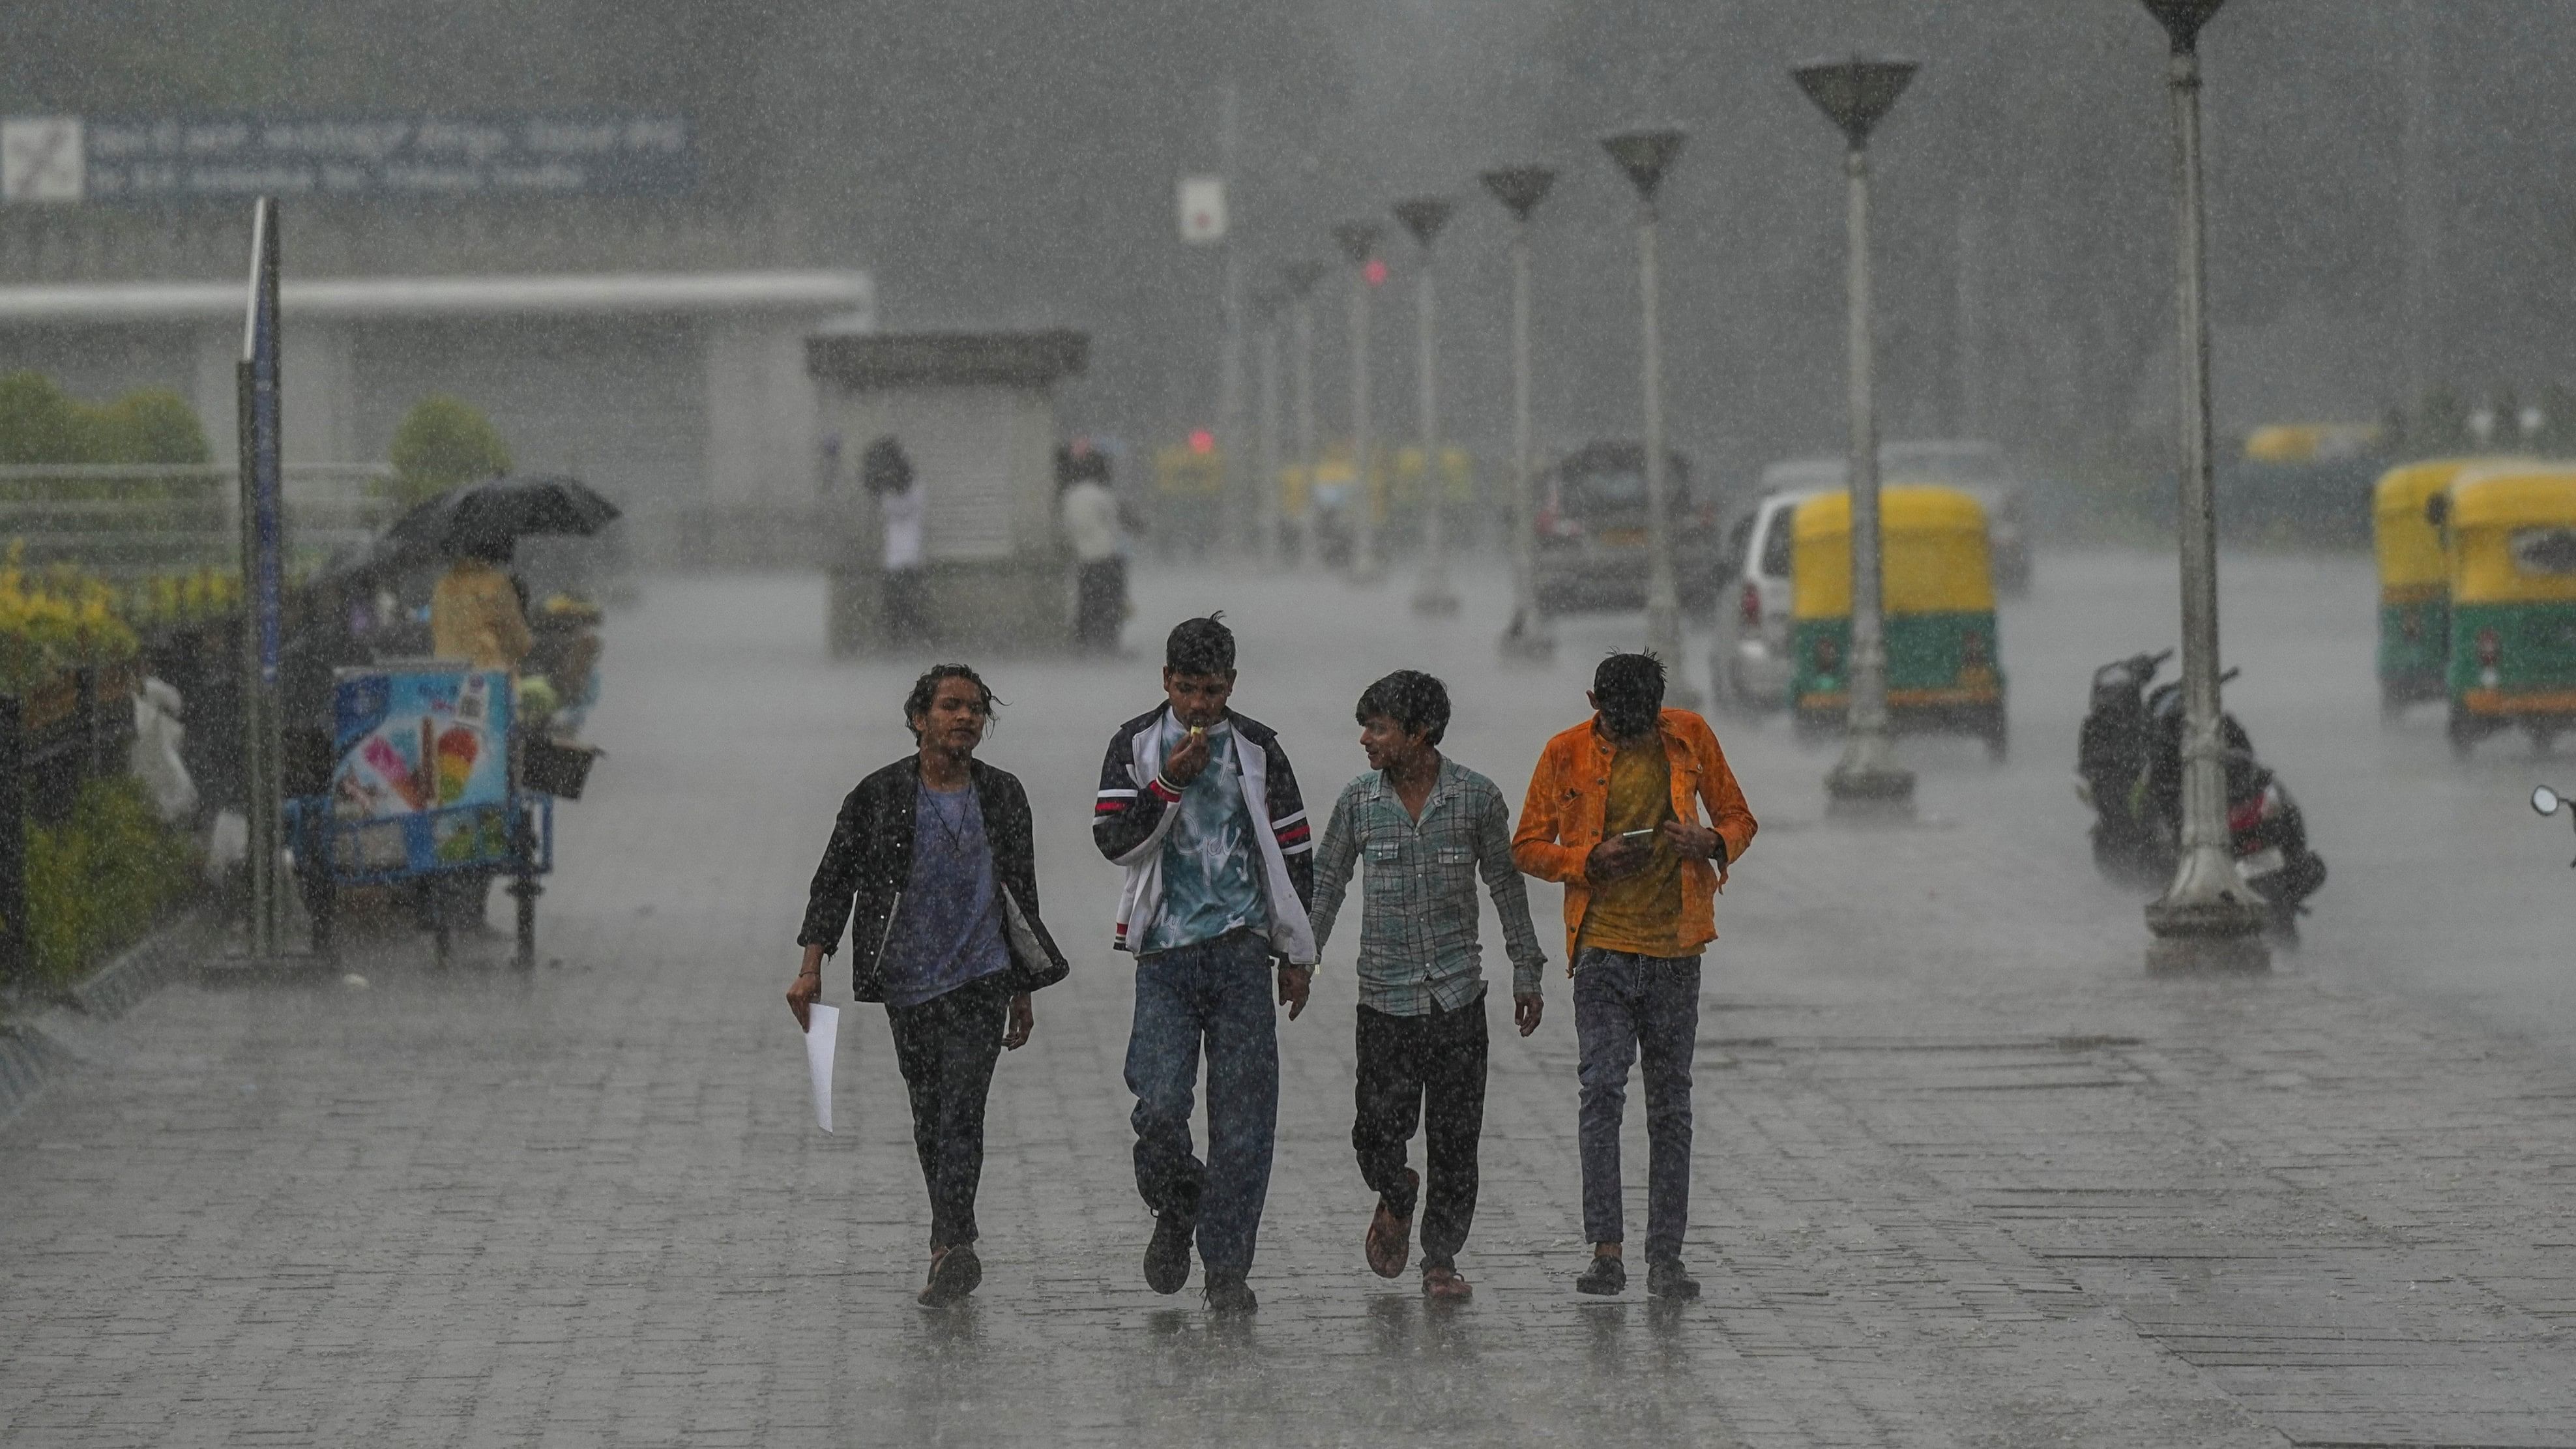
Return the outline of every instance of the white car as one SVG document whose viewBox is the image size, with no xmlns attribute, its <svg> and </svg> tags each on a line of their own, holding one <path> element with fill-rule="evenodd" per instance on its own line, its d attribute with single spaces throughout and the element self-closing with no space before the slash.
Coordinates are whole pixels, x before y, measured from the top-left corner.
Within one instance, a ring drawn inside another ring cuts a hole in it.
<svg viewBox="0 0 2576 1449">
<path fill-rule="evenodd" d="M 1732 608 L 1721 608 L 1722 625 L 1708 665 L 1722 704 L 1736 709 L 1769 711 L 1787 706 L 1794 665 L 1791 653 L 1793 524 L 1798 503 L 1842 487 L 1842 464 L 1834 463 L 1829 473 L 1803 464 L 1774 465 L 1761 475 L 1762 493 L 1750 511 L 1738 519 L 1728 533 L 1723 556 L 1733 582 Z"/>
</svg>

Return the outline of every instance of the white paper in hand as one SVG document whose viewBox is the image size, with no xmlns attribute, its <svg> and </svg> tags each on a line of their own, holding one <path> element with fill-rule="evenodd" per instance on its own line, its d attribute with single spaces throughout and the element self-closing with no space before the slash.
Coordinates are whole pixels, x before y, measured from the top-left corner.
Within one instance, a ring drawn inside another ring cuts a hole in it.
<svg viewBox="0 0 2576 1449">
<path fill-rule="evenodd" d="M 839 1011 L 837 1007 L 818 1003 L 808 1005 L 810 1024 L 804 1035 L 810 1075 L 813 1101 L 818 1127 L 827 1134 L 834 1131 L 832 1113 L 832 1086 Z"/>
</svg>

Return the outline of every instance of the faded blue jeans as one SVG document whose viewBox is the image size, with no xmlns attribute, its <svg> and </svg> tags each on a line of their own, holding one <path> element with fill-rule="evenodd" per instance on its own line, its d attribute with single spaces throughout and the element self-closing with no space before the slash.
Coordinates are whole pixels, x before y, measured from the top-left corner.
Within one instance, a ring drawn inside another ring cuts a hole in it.
<svg viewBox="0 0 2576 1449">
<path fill-rule="evenodd" d="M 1150 1210 L 1195 1219 L 1199 1257 L 1212 1277 L 1242 1277 L 1252 1264 L 1272 1166 L 1279 1093 L 1277 1030 L 1268 941 L 1257 931 L 1239 930 L 1213 940 L 1140 956 L 1136 961 L 1134 1015 L 1124 1075 L 1138 1101 L 1130 1118 L 1137 1137 L 1133 1155 L 1138 1188 Z M 1209 1142 L 1204 1165 L 1193 1150 L 1191 1122 L 1202 1042 L 1207 1057 Z"/>
<path fill-rule="evenodd" d="M 1592 1243 L 1624 1241 L 1620 1140 L 1630 1067 L 1642 1055 L 1649 1151 L 1646 1257 L 1649 1263 L 1678 1259 L 1687 1222 L 1692 1138 L 1691 1065 L 1696 1041 L 1701 957 L 1661 958 L 1584 947 L 1576 954 L 1573 995 L 1579 1050 L 1579 1136 L 1585 1237 Z"/>
</svg>

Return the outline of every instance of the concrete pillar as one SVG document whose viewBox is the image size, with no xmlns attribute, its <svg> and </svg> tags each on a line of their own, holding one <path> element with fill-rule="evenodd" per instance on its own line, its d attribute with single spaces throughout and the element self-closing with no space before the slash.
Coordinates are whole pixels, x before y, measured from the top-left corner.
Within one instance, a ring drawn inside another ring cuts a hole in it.
<svg viewBox="0 0 2576 1449">
<path fill-rule="evenodd" d="M 282 459 L 289 464 L 358 462 L 354 351 L 351 324 L 300 319 L 290 314 L 282 320 L 283 348 L 281 359 Z"/>
</svg>

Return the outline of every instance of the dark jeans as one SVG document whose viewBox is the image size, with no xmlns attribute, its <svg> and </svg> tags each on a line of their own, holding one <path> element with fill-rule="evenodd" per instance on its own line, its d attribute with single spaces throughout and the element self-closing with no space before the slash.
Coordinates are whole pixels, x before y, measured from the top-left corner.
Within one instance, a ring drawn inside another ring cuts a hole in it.
<svg viewBox="0 0 2576 1449">
<path fill-rule="evenodd" d="M 931 1246 L 935 1250 L 977 1240 L 974 1205 L 982 1167 L 987 1096 L 1006 1024 L 1009 993 L 1002 973 L 976 979 L 919 1005 L 887 1008 L 897 1060 L 909 1094 L 916 1148 L 932 1204 Z"/>
<path fill-rule="evenodd" d="M 1116 649 L 1124 623 L 1126 596 L 1126 560 L 1116 557 L 1077 566 L 1076 643 L 1087 650 L 1108 651 Z"/>
<path fill-rule="evenodd" d="M 1623 1241 L 1620 1141 L 1629 1069 L 1642 1053 L 1649 1147 L 1647 1255 L 1649 1262 L 1677 1259 L 1687 1222 L 1692 1139 L 1691 1068 L 1698 1018 L 1700 957 L 1660 958 L 1585 948 L 1577 952 L 1573 994 L 1580 1059 L 1579 1134 L 1585 1235 L 1593 1243 Z"/>
<path fill-rule="evenodd" d="M 1407 1146 L 1420 1120 L 1425 1129 L 1425 1199 L 1420 1235 L 1424 1265 L 1452 1265 L 1472 1225 L 1479 1185 L 1478 1150 L 1488 1065 L 1488 1037 L 1484 997 L 1456 1009 L 1417 1016 L 1391 1015 L 1363 1005 L 1357 1009 L 1357 1073 L 1352 1141 L 1363 1178 L 1399 1216 L 1412 1216 L 1417 1196 L 1405 1181 Z"/>
<path fill-rule="evenodd" d="M 1136 1135 L 1134 1162 L 1139 1192 L 1150 1209 L 1194 1220 L 1199 1254 L 1210 1276 L 1242 1276 L 1252 1265 L 1272 1164 L 1279 1089 L 1276 1025 L 1268 943 L 1258 932 L 1243 930 L 1209 941 L 1142 956 L 1136 961 L 1134 1018 L 1124 1075 L 1137 1100 L 1131 1119 Z M 1193 1150 L 1191 1119 L 1202 1043 L 1207 1057 L 1208 1160 L 1203 1164 Z"/>
</svg>

